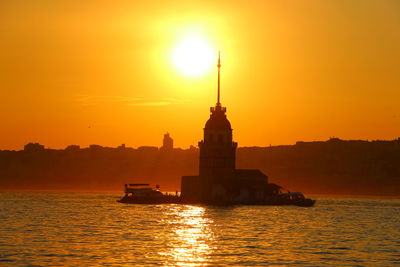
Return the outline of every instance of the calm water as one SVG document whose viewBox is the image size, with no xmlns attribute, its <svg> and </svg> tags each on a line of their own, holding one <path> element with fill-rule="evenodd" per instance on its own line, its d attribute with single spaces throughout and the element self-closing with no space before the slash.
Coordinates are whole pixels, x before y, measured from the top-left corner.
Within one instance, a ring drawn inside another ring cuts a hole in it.
<svg viewBox="0 0 400 267">
<path fill-rule="evenodd" d="M 314 208 L 258 206 L 216 207 L 180 205 L 145 205 L 121 204 L 114 202 L 119 194 L 89 193 L 24 193 L 0 193 L 0 265 L 9 266 L 72 266 L 165 265 L 253 265 L 346 266 L 391 266 L 400 264 L 400 199 L 394 199 L 327 197 L 318 197 Z"/>
</svg>

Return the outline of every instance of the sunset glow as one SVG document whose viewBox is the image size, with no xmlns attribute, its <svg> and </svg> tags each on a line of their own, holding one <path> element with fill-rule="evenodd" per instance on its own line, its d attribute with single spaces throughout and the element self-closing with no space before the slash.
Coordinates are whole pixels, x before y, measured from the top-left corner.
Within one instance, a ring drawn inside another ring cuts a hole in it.
<svg viewBox="0 0 400 267">
<path fill-rule="evenodd" d="M 183 74 L 188 76 L 195 77 L 202 75 L 206 72 L 210 70 L 212 66 L 215 61 L 215 54 L 210 44 L 203 36 L 192 34 L 184 37 L 177 45 L 172 53 L 172 59 L 175 67 Z"/>
<path fill-rule="evenodd" d="M 215 105 L 216 97 L 218 51 L 221 51 L 221 103 L 228 108 L 227 114 L 234 126 L 234 137 L 240 146 L 261 146 L 293 144 L 297 141 L 326 140 L 333 136 L 345 139 L 394 139 L 399 137 L 400 127 L 399 88 L 400 32 L 399 7 L 396 1 L 276 1 L 204 1 L 136 1 L 83 3 L 75 1 L 18 1 L 4 0 L 0 9 L 0 57 L 0 89 L 2 129 L 0 135 L 1 149 L 22 149 L 28 142 L 38 142 L 53 148 L 64 148 L 71 144 L 86 146 L 93 144 L 115 147 L 123 143 L 131 147 L 145 145 L 160 146 L 163 133 L 169 131 L 174 138 L 176 146 L 184 148 L 197 144 L 201 137 L 201 131 L 208 116 L 209 107 Z"/>
<path fill-rule="evenodd" d="M 83 1 L 69 0 L 0 0 L 0 266 L 179 266 L 393 266 L 400 263 L 400 60 L 400 0 L 258 0 L 254 1 L 176 0 Z"/>
</svg>

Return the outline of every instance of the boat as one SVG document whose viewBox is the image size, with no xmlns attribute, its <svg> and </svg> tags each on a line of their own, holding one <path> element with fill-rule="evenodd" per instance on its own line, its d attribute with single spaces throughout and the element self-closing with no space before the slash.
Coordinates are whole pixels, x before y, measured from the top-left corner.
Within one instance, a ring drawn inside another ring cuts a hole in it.
<svg viewBox="0 0 400 267">
<path fill-rule="evenodd" d="M 125 191 L 124 189 L 125 195 L 120 199 L 116 201 L 120 203 L 144 204 L 157 204 L 176 203 L 180 203 L 180 199 L 177 193 L 175 195 L 166 193 L 165 194 L 159 191 L 159 185 L 156 185 L 156 189 L 151 188 L 149 184 L 125 184 Z"/>
<path fill-rule="evenodd" d="M 116 201 L 120 203 L 143 204 L 199 204 L 186 201 L 179 196 L 177 191 L 175 194 L 162 193 L 157 184 L 154 190 L 149 184 L 125 184 L 125 195 L 120 199 Z M 306 197 L 300 192 L 292 192 L 288 191 L 285 193 L 279 190 L 277 194 L 274 194 L 262 200 L 255 200 L 244 204 L 251 205 L 294 205 L 304 207 L 312 207 L 316 201 Z M 204 203 L 211 205 L 234 205 L 239 203 L 220 200 L 214 200 L 216 201 Z"/>
<path fill-rule="evenodd" d="M 281 193 L 278 195 L 277 204 L 280 205 L 294 205 L 304 207 L 310 207 L 314 205 L 316 201 L 312 199 L 308 198 L 307 198 L 300 192 L 290 192 L 286 193 Z"/>
</svg>

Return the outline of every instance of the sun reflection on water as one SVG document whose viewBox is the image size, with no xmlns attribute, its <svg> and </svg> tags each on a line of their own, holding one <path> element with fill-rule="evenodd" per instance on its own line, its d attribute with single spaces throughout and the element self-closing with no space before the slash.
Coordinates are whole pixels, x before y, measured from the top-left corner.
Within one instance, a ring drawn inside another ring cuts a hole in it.
<svg viewBox="0 0 400 267">
<path fill-rule="evenodd" d="M 205 207 L 167 204 L 157 205 L 121 204 L 116 202 L 112 195 L 85 193 L 80 194 L 42 193 L 0 193 L 0 266 L 196 266 L 202 265 L 267 266 L 277 265 L 284 266 L 399 266 L 399 247 L 398 230 L 400 223 L 399 215 L 400 209 L 400 201 L 396 199 L 321 198 L 316 206 L 312 209 L 290 206 L 265 206 Z"/>
<path fill-rule="evenodd" d="M 168 260 L 167 265 L 171 264 L 181 266 L 194 266 L 203 265 L 208 262 L 209 256 L 214 249 L 210 245 L 214 239 L 214 235 L 210 226 L 213 223 L 212 219 L 205 217 L 205 207 L 193 206 L 186 205 L 188 206 L 178 206 L 171 208 L 168 212 L 169 217 L 173 219 L 169 221 L 172 235 L 169 243 L 170 245 L 167 251 L 158 253 L 161 255 L 167 256 Z"/>
</svg>

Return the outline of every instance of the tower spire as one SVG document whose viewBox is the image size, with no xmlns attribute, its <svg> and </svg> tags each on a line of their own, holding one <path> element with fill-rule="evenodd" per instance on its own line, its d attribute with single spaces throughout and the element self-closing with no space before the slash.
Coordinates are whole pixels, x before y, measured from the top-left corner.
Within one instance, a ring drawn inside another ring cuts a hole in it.
<svg viewBox="0 0 400 267">
<path fill-rule="evenodd" d="M 220 70 L 221 66 L 220 59 L 220 53 L 219 51 L 218 58 L 218 65 L 217 63 L 218 71 L 218 91 L 217 102 L 217 106 L 218 106 L 222 105 L 220 103 Z"/>
</svg>

